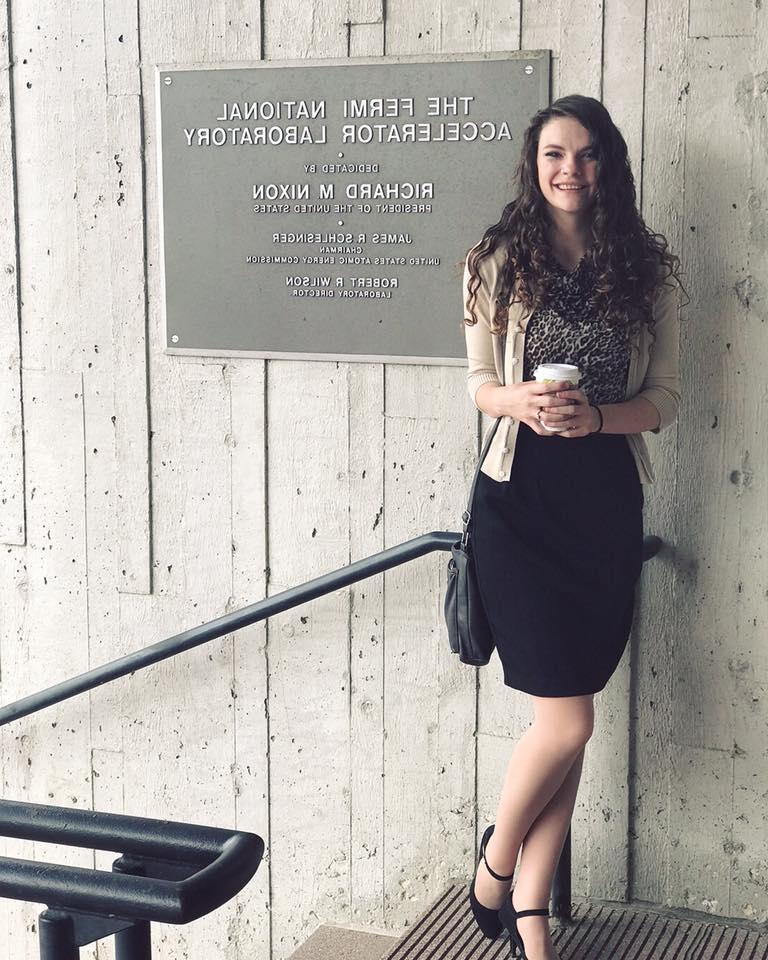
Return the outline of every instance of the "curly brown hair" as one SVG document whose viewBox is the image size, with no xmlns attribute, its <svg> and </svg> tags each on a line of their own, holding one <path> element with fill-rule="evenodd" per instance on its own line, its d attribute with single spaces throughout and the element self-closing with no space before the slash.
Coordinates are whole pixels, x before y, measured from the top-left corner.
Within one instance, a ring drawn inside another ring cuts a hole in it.
<svg viewBox="0 0 768 960">
<path fill-rule="evenodd" d="M 643 322 L 653 331 L 654 323 L 652 305 L 659 290 L 671 275 L 686 293 L 677 271 L 681 259 L 667 250 L 666 237 L 648 230 L 636 206 L 636 191 L 625 140 L 601 102 L 589 96 L 574 94 L 562 97 L 535 114 L 525 132 L 516 177 L 519 195 L 505 206 L 499 221 L 486 229 L 482 239 L 460 263 L 469 267 L 467 307 L 471 316 L 463 321 L 471 326 L 477 322 L 474 307 L 480 282 L 478 264 L 500 247 L 506 250 L 491 329 L 496 334 L 506 331 L 509 304 L 521 301 L 530 311 L 546 304 L 554 275 L 546 230 L 550 222 L 549 205 L 539 186 L 537 155 L 541 128 L 554 117 L 574 117 L 592 135 L 592 149 L 597 162 L 597 177 L 591 227 L 593 242 L 584 257 L 597 276 L 591 301 L 600 320 L 625 329 L 627 338 Z M 659 276 L 662 263 L 668 271 L 665 276 Z M 515 290 L 518 299 L 509 299 Z"/>
</svg>

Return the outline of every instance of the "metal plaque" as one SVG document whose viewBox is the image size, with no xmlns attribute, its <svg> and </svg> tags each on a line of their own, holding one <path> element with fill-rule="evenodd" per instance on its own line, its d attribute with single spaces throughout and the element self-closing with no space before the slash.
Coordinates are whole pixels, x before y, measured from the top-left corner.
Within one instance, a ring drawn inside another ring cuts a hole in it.
<svg viewBox="0 0 768 960">
<path fill-rule="evenodd" d="M 247 67 L 157 68 L 159 158 L 166 335 L 168 353 L 455 364 L 465 364 L 460 261 L 514 195 L 513 175 L 520 156 L 523 132 L 534 114 L 549 103 L 550 51 L 529 51 L 499 54 L 266 62 Z"/>
</svg>

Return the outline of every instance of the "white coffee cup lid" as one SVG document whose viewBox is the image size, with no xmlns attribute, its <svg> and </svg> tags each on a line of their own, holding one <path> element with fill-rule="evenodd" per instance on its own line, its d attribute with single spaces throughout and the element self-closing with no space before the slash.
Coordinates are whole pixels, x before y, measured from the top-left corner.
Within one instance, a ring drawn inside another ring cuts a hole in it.
<svg viewBox="0 0 768 960">
<path fill-rule="evenodd" d="M 534 379 L 561 380 L 569 380 L 571 381 L 580 379 L 580 372 L 578 366 L 569 364 L 548 363 L 550 364 L 539 364 L 534 372 Z"/>
</svg>

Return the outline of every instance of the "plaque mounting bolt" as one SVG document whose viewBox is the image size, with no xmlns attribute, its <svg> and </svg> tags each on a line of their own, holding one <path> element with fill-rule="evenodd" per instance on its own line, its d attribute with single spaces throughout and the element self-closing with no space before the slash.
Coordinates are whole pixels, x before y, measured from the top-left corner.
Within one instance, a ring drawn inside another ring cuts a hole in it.
<svg viewBox="0 0 768 960">
<path fill-rule="evenodd" d="M 163 82 L 167 85 L 171 85 L 172 83 L 172 77 L 168 76 L 165 76 Z"/>
<path fill-rule="evenodd" d="M 343 152 L 339 152 L 338 154 L 338 158 L 342 158 L 344 157 L 344 153 Z"/>
<path fill-rule="evenodd" d="M 533 73 L 534 69 L 532 65 L 526 65 L 524 69 L 524 71 L 526 75 L 530 75 Z"/>
<path fill-rule="evenodd" d="M 177 335 L 172 335 L 171 340 L 174 343 L 178 343 L 179 339 L 179 336 Z"/>
</svg>

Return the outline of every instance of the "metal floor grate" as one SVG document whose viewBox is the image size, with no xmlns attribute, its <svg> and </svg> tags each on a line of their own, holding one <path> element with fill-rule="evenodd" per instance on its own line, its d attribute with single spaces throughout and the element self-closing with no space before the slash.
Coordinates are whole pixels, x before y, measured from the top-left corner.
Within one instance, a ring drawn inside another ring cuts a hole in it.
<svg viewBox="0 0 768 960">
<path fill-rule="evenodd" d="M 574 902 L 572 924 L 561 926 L 551 919 L 552 938 L 562 960 L 724 960 L 768 960 L 768 934 L 743 924 L 733 926 L 725 922 L 690 920 L 632 905 L 585 902 Z M 495 941 L 486 940 L 476 925 L 467 900 L 467 884 L 456 884 L 449 888 L 381 960 L 495 960 L 510 957 L 510 947 L 506 931 Z"/>
</svg>

